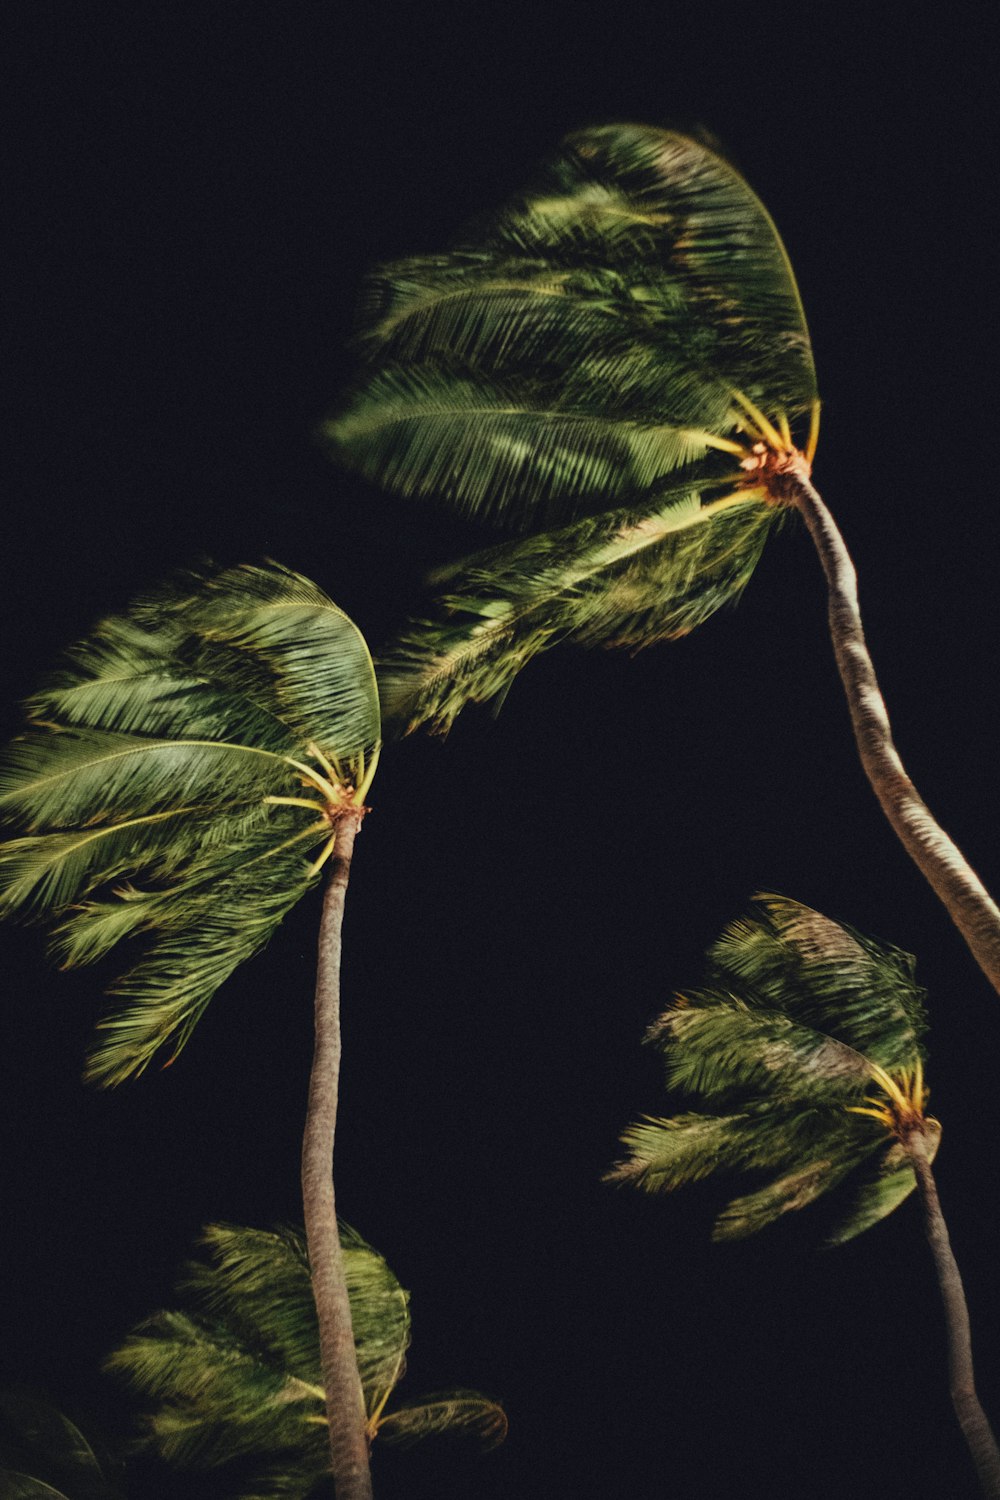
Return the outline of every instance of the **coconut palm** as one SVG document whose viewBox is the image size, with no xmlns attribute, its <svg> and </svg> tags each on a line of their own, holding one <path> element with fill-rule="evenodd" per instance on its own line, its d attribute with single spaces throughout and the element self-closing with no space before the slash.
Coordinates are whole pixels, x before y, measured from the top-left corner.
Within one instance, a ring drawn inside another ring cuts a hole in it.
<svg viewBox="0 0 1000 1500">
<path fill-rule="evenodd" d="M 528 532 L 527 540 L 483 554 L 444 575 L 447 590 L 432 618 L 415 621 L 387 657 L 386 702 L 406 728 L 422 722 L 446 729 L 467 700 L 500 699 L 526 660 L 558 640 L 636 647 L 685 634 L 743 591 L 769 534 L 791 510 L 801 513 L 816 546 L 828 583 L 830 628 L 862 765 L 894 831 L 947 908 L 992 985 L 1000 992 L 1000 912 L 960 852 L 936 823 L 901 766 L 864 637 L 851 558 L 810 477 L 818 437 L 819 403 L 805 314 L 787 255 L 767 210 L 736 171 L 708 145 L 675 132 L 637 125 L 608 125 L 570 134 L 530 187 L 448 253 L 401 261 L 374 274 L 363 311 L 361 336 L 370 366 L 324 434 L 343 461 L 403 494 L 440 496 L 466 512 Z"/>
<path fill-rule="evenodd" d="M 758 910 L 729 926 L 709 951 L 705 987 L 680 995 L 649 1032 L 649 1040 L 665 1052 L 669 1086 L 694 1097 L 708 1109 L 635 1123 L 622 1136 L 628 1155 L 607 1176 L 652 1193 L 666 1192 L 718 1172 L 754 1172 L 762 1184 L 727 1204 L 715 1222 L 715 1240 L 744 1238 L 840 1186 L 853 1190 L 829 1241 L 842 1244 L 887 1216 L 917 1187 L 945 1309 L 952 1401 L 986 1495 L 1000 1497 L 1000 1453 L 975 1391 L 967 1306 L 931 1170 L 941 1134 L 939 1122 L 925 1113 L 923 993 L 916 984 L 912 957 L 869 940 L 794 901 L 771 895 L 757 897 Z"/>
<path fill-rule="evenodd" d="M 182 1468 L 205 1470 L 240 1464 L 231 1492 L 246 1500 L 279 1496 L 305 1500 L 330 1471 L 320 1347 L 304 1236 L 290 1229 L 267 1231 L 229 1225 L 210 1225 L 201 1237 L 211 1259 L 188 1264 L 176 1289 L 183 1311 L 159 1311 L 133 1331 L 106 1365 L 153 1406 L 145 1420 L 142 1445 Z M 507 1420 L 500 1406 L 477 1393 L 456 1389 L 398 1403 L 393 1393 L 403 1375 L 410 1336 L 409 1298 L 382 1257 L 344 1224 L 341 1238 L 368 1437 L 404 1445 L 446 1430 L 467 1434 L 490 1447 L 505 1437 Z"/>
<path fill-rule="evenodd" d="M 5 1500 L 122 1500 L 122 1491 L 109 1476 L 113 1467 L 109 1460 L 96 1454 L 94 1449 L 74 1423 L 48 1402 L 19 1391 L 0 1391 L 0 1492 Z"/>
<path fill-rule="evenodd" d="M 137 601 L 125 614 L 104 621 L 27 705 L 28 727 L 10 749 L 0 781 L 0 813 L 26 831 L 0 847 L 0 913 L 54 919 L 53 951 L 64 967 L 92 963 L 128 937 L 142 940 L 142 956 L 113 987 L 114 1005 L 102 1023 L 86 1071 L 95 1082 L 109 1086 L 141 1073 L 164 1048 L 173 1064 L 219 985 L 266 942 L 287 911 L 329 870 L 322 907 L 315 1003 L 315 1041 L 302 1155 L 304 1213 L 331 1409 L 330 1438 L 339 1500 L 361 1500 L 370 1495 L 367 1441 L 335 1215 L 332 1160 L 340 1059 L 339 980 L 342 917 L 352 852 L 379 753 L 380 717 L 373 664 L 359 629 L 313 583 L 275 564 L 188 576 Z"/>
</svg>

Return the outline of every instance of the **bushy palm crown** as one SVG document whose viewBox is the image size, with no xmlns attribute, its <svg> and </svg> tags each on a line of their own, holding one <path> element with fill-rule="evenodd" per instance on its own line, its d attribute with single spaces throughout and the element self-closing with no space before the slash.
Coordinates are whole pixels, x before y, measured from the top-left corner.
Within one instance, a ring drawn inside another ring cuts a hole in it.
<svg viewBox="0 0 1000 1500">
<path fill-rule="evenodd" d="M 119 1005 L 104 1021 L 88 1066 L 91 1078 L 110 1084 L 142 1072 L 160 1048 L 169 1045 L 174 1060 L 220 983 L 268 940 L 276 925 L 315 880 L 332 843 L 338 813 L 362 801 L 377 760 L 381 727 L 373 663 L 358 628 L 313 583 L 273 564 L 188 576 L 137 601 L 122 615 L 106 620 L 70 654 L 68 665 L 29 700 L 27 730 L 10 748 L 0 779 L 0 814 L 26 831 L 0 847 L 0 912 L 56 919 L 52 948 L 64 966 L 91 963 L 126 938 L 145 938 L 143 956 L 112 989 Z"/>
<path fill-rule="evenodd" d="M 317 1324 L 303 1236 L 289 1229 L 269 1231 L 214 1224 L 203 1235 L 211 1260 L 189 1264 L 176 1290 L 189 1311 L 160 1311 L 134 1331 L 106 1363 L 138 1393 L 157 1402 L 145 1423 L 145 1445 L 180 1466 L 207 1470 L 248 1459 L 254 1478 L 236 1482 L 242 1500 L 279 1496 L 304 1498 L 330 1470 Z M 352 1230 L 340 1226 L 353 1328 L 369 1435 L 404 1444 L 444 1430 L 467 1433 L 488 1446 L 503 1440 L 507 1422 L 500 1406 L 477 1393 L 458 1389 L 396 1404 L 390 1400 L 402 1376 L 410 1333 L 409 1297 L 383 1259 Z"/>
<path fill-rule="evenodd" d="M 106 1459 L 99 1458 L 80 1430 L 61 1412 L 43 1400 L 18 1391 L 5 1391 L 0 1394 L 0 1493 L 4 1500 L 122 1500 L 123 1492 L 109 1477 L 112 1467 Z"/>
<path fill-rule="evenodd" d="M 622 1137 L 629 1154 L 608 1176 L 650 1192 L 668 1191 L 716 1172 L 751 1171 L 766 1179 L 761 1187 L 730 1202 L 717 1219 L 713 1237 L 722 1240 L 747 1236 L 843 1184 L 853 1186 L 853 1197 L 829 1240 L 836 1244 L 852 1238 L 891 1212 L 916 1186 L 904 1141 L 909 1129 L 922 1128 L 931 1159 L 936 1151 L 941 1127 L 922 1113 L 926 1099 L 920 1038 L 924 1028 L 923 993 L 915 983 L 912 958 L 854 933 L 805 906 L 779 896 L 761 896 L 756 912 L 728 927 L 709 952 L 705 987 L 680 996 L 652 1028 L 648 1039 L 666 1053 L 668 1084 L 714 1109 L 637 1122 Z"/>
<path fill-rule="evenodd" d="M 386 702 L 403 721 L 448 727 L 465 702 L 501 695 L 524 662 L 557 639 L 636 646 L 685 634 L 743 590 L 779 513 L 754 475 L 762 451 L 814 450 L 818 407 L 808 331 L 788 258 L 767 211 L 735 170 L 707 146 L 686 136 L 645 126 L 611 125 L 571 134 L 528 191 L 480 225 L 453 252 L 395 263 L 371 278 L 361 336 L 370 367 L 325 433 L 340 457 L 401 493 L 438 495 L 466 511 L 531 533 L 529 539 L 473 558 L 450 573 L 437 617 L 413 623 L 386 661 Z"/>
</svg>

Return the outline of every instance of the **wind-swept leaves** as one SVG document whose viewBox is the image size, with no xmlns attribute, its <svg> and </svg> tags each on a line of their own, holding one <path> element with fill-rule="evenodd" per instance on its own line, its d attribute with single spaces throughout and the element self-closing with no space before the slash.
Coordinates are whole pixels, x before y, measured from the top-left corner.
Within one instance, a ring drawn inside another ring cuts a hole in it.
<svg viewBox="0 0 1000 1500">
<path fill-rule="evenodd" d="M 473 557 L 441 577 L 452 589 L 438 600 L 434 617 L 413 622 L 379 662 L 385 716 L 409 730 L 423 723 L 446 731 L 467 702 L 501 698 L 518 672 L 535 654 L 558 642 L 636 648 L 689 633 L 716 611 L 740 597 L 779 513 L 750 492 L 726 495 L 703 504 L 697 491 L 678 485 L 657 498 L 645 512 L 616 511 Z"/>
<path fill-rule="evenodd" d="M 0 1391 L 0 1493 L 4 1500 L 121 1500 L 121 1492 L 110 1477 L 111 1466 L 106 1459 L 99 1459 L 79 1428 L 63 1413 L 46 1401 L 17 1390 Z"/>
<path fill-rule="evenodd" d="M 145 936 L 145 950 L 111 992 L 125 1002 L 104 1021 L 88 1073 L 102 1083 L 115 1083 L 142 1071 L 164 1045 L 176 1056 L 215 991 L 237 965 L 257 951 L 316 877 L 309 854 L 331 838 L 330 811 L 363 793 L 377 758 L 381 726 L 372 658 L 357 628 L 314 584 L 274 564 L 186 575 L 136 600 L 125 614 L 103 621 L 27 704 L 28 728 L 11 746 L 0 779 L 0 812 L 26 831 L 0 847 L 0 912 L 57 919 L 52 948 L 65 966 L 95 961 L 124 937 Z"/>
<path fill-rule="evenodd" d="M 211 1225 L 202 1237 L 210 1259 L 189 1264 L 176 1287 L 187 1311 L 158 1313 L 137 1328 L 106 1363 L 140 1396 L 154 1403 L 145 1421 L 143 1444 L 182 1468 L 212 1469 L 240 1463 L 240 1476 L 252 1467 L 255 1479 L 233 1479 L 242 1500 L 265 1496 L 305 1497 L 330 1468 L 318 1332 L 304 1239 L 293 1229 L 265 1231 L 230 1225 Z M 486 1447 L 502 1439 L 506 1425 L 501 1408 L 478 1393 L 462 1390 L 437 1394 L 390 1409 L 386 1405 L 403 1373 L 410 1330 L 409 1298 L 384 1260 L 354 1230 L 340 1226 L 353 1329 L 370 1433 L 404 1444 L 436 1432 L 453 1431 L 474 1436 Z"/>
<path fill-rule="evenodd" d="M 462 508 L 531 530 L 615 504 L 642 505 L 642 494 L 687 467 L 696 481 L 714 440 L 730 440 L 746 424 L 733 389 L 792 424 L 812 412 L 817 397 L 805 318 L 786 254 L 766 210 L 736 171 L 702 143 L 674 132 L 636 125 L 611 125 L 569 135 L 529 189 L 497 214 L 483 219 L 452 253 L 410 259 L 375 272 L 366 292 L 361 343 L 372 365 L 324 433 L 344 460 L 402 493 L 437 494 Z"/>
<path fill-rule="evenodd" d="M 379 1423 L 378 1434 L 383 1440 L 401 1446 L 409 1446 L 425 1437 L 444 1433 L 472 1437 L 487 1449 L 503 1441 L 507 1432 L 507 1419 L 501 1407 L 478 1393 L 464 1390 L 454 1390 L 437 1393 L 413 1402 L 403 1403 L 384 1415 Z"/>
<path fill-rule="evenodd" d="M 628 1155 L 607 1176 L 652 1191 L 667 1191 L 718 1172 L 749 1170 L 768 1175 L 761 1187 L 731 1201 L 717 1219 L 714 1238 L 733 1240 L 755 1232 L 851 1180 L 856 1201 L 830 1242 L 838 1243 L 879 1221 L 916 1187 L 913 1166 L 903 1144 L 906 1132 L 919 1127 L 936 1148 L 938 1125 L 925 1117 L 920 1036 L 924 1028 L 922 992 L 915 984 L 911 957 L 864 939 L 797 902 L 771 895 L 762 897 L 752 915 L 731 924 L 709 951 L 708 986 L 681 995 L 650 1030 L 648 1039 L 665 1052 L 670 1085 L 728 1111 L 724 1114 L 692 1113 L 635 1123 L 622 1137 Z"/>
</svg>

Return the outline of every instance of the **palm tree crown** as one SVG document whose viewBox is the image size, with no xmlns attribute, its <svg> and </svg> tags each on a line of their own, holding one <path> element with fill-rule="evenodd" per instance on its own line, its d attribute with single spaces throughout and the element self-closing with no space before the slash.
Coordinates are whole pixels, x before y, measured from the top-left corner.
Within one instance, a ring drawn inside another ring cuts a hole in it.
<svg viewBox="0 0 1000 1500">
<path fill-rule="evenodd" d="M 137 1393 L 157 1403 L 145 1423 L 145 1445 L 180 1467 L 211 1469 L 247 1459 L 257 1473 L 249 1488 L 239 1485 L 243 1500 L 279 1495 L 302 1500 L 330 1469 L 319 1339 L 304 1238 L 290 1228 L 271 1231 L 213 1224 L 202 1235 L 211 1260 L 188 1264 L 176 1290 L 186 1311 L 159 1311 L 135 1330 L 106 1363 Z M 403 1374 L 410 1335 L 409 1298 L 382 1257 L 350 1229 L 341 1224 L 341 1240 L 369 1437 L 405 1444 L 437 1432 L 464 1432 L 490 1446 L 503 1440 L 507 1421 L 500 1406 L 475 1392 L 457 1389 L 399 1403 L 392 1396 Z"/>
<path fill-rule="evenodd" d="M 67 666 L 27 703 L 28 727 L 10 749 L 0 781 L 0 814 L 26 831 L 0 847 L 0 912 L 56 919 L 53 951 L 65 967 L 96 961 L 124 938 L 145 937 L 145 953 L 113 988 L 119 1007 L 101 1023 L 101 1038 L 89 1059 L 89 1076 L 110 1085 L 143 1071 L 162 1047 L 174 1061 L 221 982 L 266 942 L 281 919 L 315 881 L 333 846 L 338 813 L 362 803 L 377 762 L 380 734 L 378 698 L 371 658 L 358 628 L 313 583 L 275 564 L 190 575 L 136 601 L 125 614 L 106 620 L 72 652 Z"/>
<path fill-rule="evenodd" d="M 700 1111 L 634 1123 L 623 1136 L 628 1155 L 608 1176 L 650 1192 L 668 1191 L 719 1171 L 749 1171 L 767 1176 L 763 1185 L 731 1201 L 718 1217 L 713 1237 L 722 1241 L 749 1235 L 844 1183 L 854 1187 L 853 1197 L 829 1239 L 840 1244 L 872 1226 L 901 1203 L 917 1185 L 906 1141 L 915 1130 L 923 1136 L 928 1160 L 936 1153 L 941 1126 L 924 1112 L 927 1095 L 920 1038 L 925 1026 L 923 993 L 915 982 L 913 958 L 859 935 L 795 901 L 770 895 L 759 897 L 757 911 L 727 928 L 709 952 L 705 987 L 678 996 L 648 1035 L 666 1054 L 668 1083 L 717 1112 Z"/>
<path fill-rule="evenodd" d="M 344 460 L 402 493 L 437 494 L 467 511 L 532 533 L 529 540 L 476 557 L 452 572 L 435 619 L 413 624 L 386 662 L 386 702 L 410 726 L 425 721 L 446 729 L 465 702 L 500 695 L 527 659 L 558 639 L 637 646 L 684 634 L 743 591 L 777 516 L 769 470 L 795 453 L 794 433 L 811 460 L 817 435 L 818 403 L 806 321 L 787 256 L 767 211 L 737 172 L 705 144 L 674 132 L 636 125 L 611 125 L 571 134 L 530 188 L 450 254 L 403 261 L 375 273 L 364 310 L 363 344 L 372 364 L 325 433 Z"/>
</svg>

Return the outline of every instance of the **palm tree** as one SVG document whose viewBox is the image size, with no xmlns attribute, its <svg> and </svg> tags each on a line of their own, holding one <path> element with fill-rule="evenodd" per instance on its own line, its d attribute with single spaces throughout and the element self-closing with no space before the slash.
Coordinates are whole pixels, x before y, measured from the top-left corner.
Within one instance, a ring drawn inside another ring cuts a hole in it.
<svg viewBox="0 0 1000 1500">
<path fill-rule="evenodd" d="M 955 845 L 936 823 L 901 765 L 863 634 L 853 565 L 839 532 L 809 477 L 818 437 L 819 403 L 805 314 L 787 254 L 767 211 L 740 175 L 707 144 L 672 131 L 620 123 L 570 134 L 530 187 L 450 252 L 398 262 L 374 274 L 361 319 L 369 370 L 324 432 L 341 459 L 402 494 L 436 494 L 469 514 L 528 531 L 528 539 L 484 554 L 443 575 L 448 589 L 432 619 L 415 621 L 388 655 L 385 687 L 390 710 L 407 728 L 423 722 L 446 729 L 467 700 L 501 699 L 516 672 L 538 651 L 559 640 L 638 647 L 685 634 L 742 593 L 769 534 L 791 510 L 801 514 L 818 551 L 828 585 L 830 630 L 862 764 L 891 826 L 949 912 L 994 988 L 1000 991 L 1000 911 Z"/>
<path fill-rule="evenodd" d="M 235 1492 L 247 1500 L 265 1495 L 304 1500 L 330 1471 L 319 1335 L 310 1290 L 309 1264 L 303 1235 L 289 1228 L 269 1231 L 219 1224 L 208 1226 L 201 1237 L 211 1259 L 189 1263 L 176 1287 L 183 1311 L 159 1311 L 133 1331 L 105 1365 L 154 1406 L 144 1421 L 142 1445 L 182 1468 L 205 1470 L 238 1464 Z M 341 1238 L 368 1437 L 404 1445 L 446 1430 L 471 1435 L 490 1447 L 505 1437 L 507 1420 L 500 1406 L 475 1392 L 457 1389 L 397 1403 L 393 1394 L 403 1374 L 410 1335 L 409 1298 L 382 1257 L 352 1230 L 341 1224 Z"/>
<path fill-rule="evenodd" d="M 28 702 L 26 732 L 12 745 L 0 782 L 0 813 L 27 830 L 0 847 L 0 913 L 55 918 L 53 950 L 64 967 L 91 963 L 127 938 L 145 939 L 143 955 L 114 987 L 115 1006 L 103 1021 L 86 1069 L 91 1080 L 108 1086 L 140 1074 L 165 1047 L 173 1064 L 219 985 L 266 942 L 282 918 L 330 866 L 322 908 L 315 1004 L 315 1040 L 302 1154 L 303 1204 L 320 1330 L 337 1500 L 365 1500 L 371 1495 L 364 1414 L 335 1214 L 332 1161 L 340 1060 L 339 981 L 342 918 L 353 847 L 379 754 L 380 717 L 373 663 L 359 629 L 313 583 L 274 564 L 189 576 L 138 600 L 125 614 L 106 620 L 72 652 L 68 665 Z"/>
<path fill-rule="evenodd" d="M 122 1491 L 109 1477 L 112 1466 L 106 1458 L 99 1458 L 91 1445 L 72 1421 L 48 1402 L 18 1391 L 7 1390 L 0 1393 L 0 1492 L 6 1500 L 122 1500 Z"/>
<path fill-rule="evenodd" d="M 762 1185 L 728 1203 L 716 1220 L 713 1239 L 744 1238 L 842 1185 L 853 1188 L 852 1199 L 829 1238 L 838 1245 L 876 1224 L 917 1188 L 946 1313 L 952 1402 L 986 1496 L 1000 1497 L 1000 1453 L 975 1391 L 967 1305 L 931 1170 L 941 1134 L 939 1122 L 925 1113 L 923 993 L 916 984 L 911 956 L 873 942 L 794 901 L 766 894 L 753 914 L 730 925 L 709 951 L 705 987 L 678 996 L 647 1037 L 666 1054 L 668 1084 L 721 1112 L 698 1111 L 634 1124 L 622 1136 L 628 1155 L 607 1176 L 651 1193 L 666 1192 L 719 1171 L 750 1171 L 764 1178 Z"/>
</svg>

